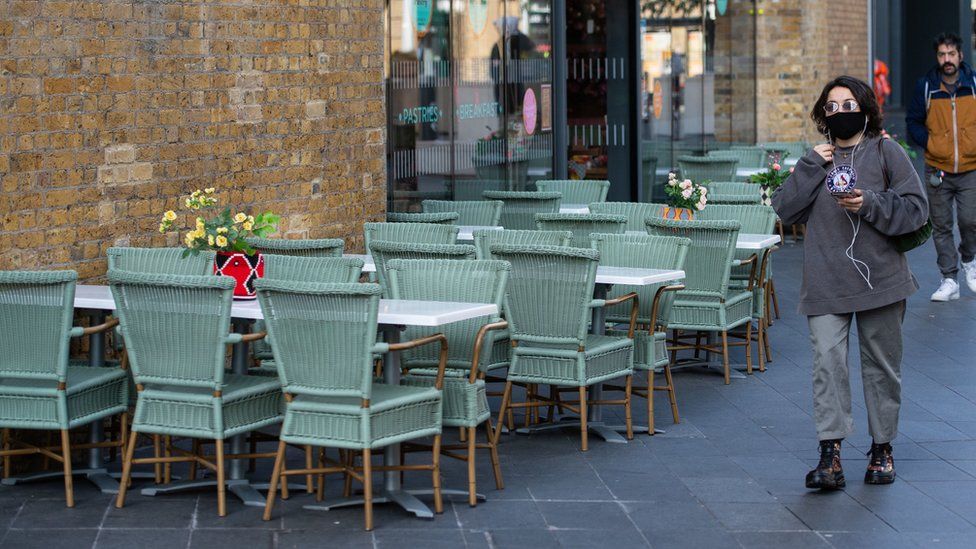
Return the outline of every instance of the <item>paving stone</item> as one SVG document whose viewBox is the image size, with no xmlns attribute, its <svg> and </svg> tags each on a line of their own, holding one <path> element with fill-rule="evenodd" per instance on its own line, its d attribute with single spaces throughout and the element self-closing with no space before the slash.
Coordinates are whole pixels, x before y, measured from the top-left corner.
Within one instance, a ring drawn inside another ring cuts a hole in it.
<svg viewBox="0 0 976 549">
<path fill-rule="evenodd" d="M 72 529 L 52 530 L 41 535 L 37 530 L 24 530 L 12 529 L 8 531 L 6 536 L 0 542 L 0 546 L 21 549 L 86 549 L 91 548 L 98 533 L 97 529 Z"/>
<path fill-rule="evenodd" d="M 148 528 L 137 528 L 123 529 L 104 529 L 100 530 L 93 549 L 130 549 L 134 547 L 141 549 L 171 549 L 175 547 L 186 547 L 190 537 L 190 532 L 189 528 L 184 529 Z"/>
</svg>

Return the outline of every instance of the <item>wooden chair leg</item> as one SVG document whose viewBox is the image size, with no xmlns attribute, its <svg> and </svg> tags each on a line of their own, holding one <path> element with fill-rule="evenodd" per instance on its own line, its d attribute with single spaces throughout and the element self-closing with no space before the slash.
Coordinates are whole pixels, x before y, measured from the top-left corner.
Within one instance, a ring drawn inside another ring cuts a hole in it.
<svg viewBox="0 0 976 549">
<path fill-rule="evenodd" d="M 745 340 L 746 346 L 745 351 L 746 355 L 747 367 L 747 374 L 751 376 L 753 372 L 752 365 L 752 356 L 751 352 L 752 346 L 752 324 L 751 319 L 746 325 L 746 336 Z"/>
<path fill-rule="evenodd" d="M 312 446 L 306 444 L 305 449 L 305 458 L 306 468 L 310 470 L 313 466 L 313 451 Z M 311 495 L 314 491 L 314 475 L 308 474 L 306 477 L 306 493 Z"/>
<path fill-rule="evenodd" d="M 343 496 L 347 498 L 351 496 L 352 490 L 352 475 L 346 474 L 344 482 Z M 354 455 L 352 451 L 347 451 L 344 457 L 343 462 L 346 466 L 350 468 L 354 467 Z M 401 456 L 402 458 L 402 451 Z"/>
<path fill-rule="evenodd" d="M 468 502 L 471 507 L 477 506 L 476 485 L 476 469 L 475 465 L 476 447 L 476 427 L 467 427 L 468 438 L 467 443 L 468 489 Z"/>
<path fill-rule="evenodd" d="M 579 407 L 580 412 L 581 434 L 581 451 L 588 451 L 588 429 L 587 424 L 588 414 L 586 398 L 587 398 L 587 390 L 586 386 L 581 386 L 579 389 L 579 398 L 580 402 Z"/>
<path fill-rule="evenodd" d="M 502 399 L 499 411 L 499 419 L 493 437 L 494 444 L 497 444 L 501 433 L 501 429 L 502 425 L 505 420 L 505 414 L 508 407 L 511 396 L 512 382 L 507 380 Z"/>
<path fill-rule="evenodd" d="M 766 362 L 772 362 L 770 343 L 768 329 L 769 324 L 768 319 L 764 319 L 765 323 L 763 332 L 764 334 L 764 338 L 765 358 Z"/>
<path fill-rule="evenodd" d="M 123 461 L 123 470 L 119 485 L 119 491 L 116 500 L 116 507 L 121 508 L 124 506 L 126 494 L 128 488 L 131 482 L 131 471 L 133 456 L 137 443 L 138 433 L 133 431 L 130 437 L 129 443 L 125 450 Z"/>
<path fill-rule="evenodd" d="M 71 461 L 71 454 L 69 430 L 61 430 L 61 440 L 63 464 L 66 502 L 68 508 L 74 507 L 73 479 Z"/>
<path fill-rule="evenodd" d="M 467 428 L 463 427 L 458 427 L 459 433 L 459 442 L 464 443 L 467 441 Z"/>
<path fill-rule="evenodd" d="M 490 459 L 492 466 L 497 490 L 501 490 L 504 489 L 504 483 L 500 466 L 500 462 L 494 438 L 494 431 L 490 417 L 486 421 L 486 431 L 490 454 Z"/>
<path fill-rule="evenodd" d="M 226 492 L 225 479 L 224 456 L 224 440 L 215 440 L 217 467 L 218 513 L 220 517 L 226 516 Z"/>
<path fill-rule="evenodd" d="M 443 514 L 443 502 L 441 490 L 440 465 L 441 441 L 442 435 L 439 434 L 434 436 L 432 451 L 433 465 L 432 470 L 432 474 L 434 497 L 434 512 L 438 514 Z"/>
<path fill-rule="evenodd" d="M 653 367 L 647 370 L 647 396 L 646 401 L 647 411 L 648 433 L 649 437 L 655 435 L 655 423 L 653 402 L 654 400 L 654 370 Z"/>
<path fill-rule="evenodd" d="M 668 394 L 673 417 L 673 422 L 676 424 L 680 423 L 680 419 L 676 399 L 676 394 L 670 368 L 670 364 L 664 366 L 665 379 L 668 387 Z"/>
<path fill-rule="evenodd" d="M 325 479 L 325 474 L 319 474 L 318 477 L 316 497 L 316 502 L 320 502 L 324 499 Z M 325 467 L 325 449 L 320 447 L 319 452 L 319 467 Z"/>
<path fill-rule="evenodd" d="M 759 362 L 759 372 L 765 372 L 765 322 L 764 318 L 759 318 L 757 324 L 758 339 L 757 340 L 757 347 Z"/>
<path fill-rule="evenodd" d="M 632 408 L 631 409 L 633 376 L 631 375 L 626 376 L 625 397 L 625 413 L 626 437 L 629 441 L 633 439 Z M 651 393 L 649 392 L 648 396 L 650 397 Z"/>
<path fill-rule="evenodd" d="M 696 333 L 695 339 L 695 343 L 694 358 L 699 360 L 700 356 L 701 342 L 703 334 L 704 333 L 700 331 Z"/>
<path fill-rule="evenodd" d="M 249 436 L 249 452 L 254 455 L 257 451 L 257 437 L 259 436 L 258 432 L 251 432 Z M 256 459 L 251 457 L 248 461 L 248 472 L 254 472 L 256 468 Z"/>
<path fill-rule="evenodd" d="M 280 440 L 271 478 L 263 517 L 264 522 L 270 520 L 276 494 L 278 483 L 285 465 L 285 459 L 286 443 Z"/>
<path fill-rule="evenodd" d="M 190 462 L 189 477 L 190 480 L 196 480 L 198 471 L 198 463 L 195 461 Z M 191 451 L 195 456 L 199 456 L 200 452 L 200 443 L 199 439 L 193 439 L 191 447 Z"/>
<path fill-rule="evenodd" d="M 729 359 L 728 346 L 727 331 L 723 331 L 722 334 L 723 356 L 724 374 L 724 379 L 726 385 L 730 384 L 730 366 Z"/>
<path fill-rule="evenodd" d="M 172 456 L 172 439 L 171 435 L 165 435 L 164 440 L 164 456 L 168 458 Z M 168 485 L 171 483 L 172 477 L 172 465 L 168 462 L 164 464 L 164 483 Z"/>
<path fill-rule="evenodd" d="M 163 484 L 162 463 L 154 463 L 154 479 L 156 484 Z M 159 434 L 152 435 L 154 450 L 154 457 L 157 458 L 161 457 L 161 439 Z"/>
<path fill-rule="evenodd" d="M 365 519 L 365 530 L 370 532 L 373 528 L 373 506 L 371 452 L 370 448 L 366 448 L 362 450 L 363 468 L 364 501 Z"/>
<path fill-rule="evenodd" d="M 4 452 L 11 450 L 10 433 L 10 429 L 5 427 L 2 431 L 2 447 Z M 3 460 L 3 467 L 2 478 L 6 479 L 10 477 L 11 461 L 11 456 L 7 455 L 4 455 Z"/>
<path fill-rule="evenodd" d="M 768 282 L 770 289 L 770 297 L 772 304 L 775 318 L 778 319 L 780 318 L 780 314 L 779 310 L 778 301 L 773 280 L 771 277 Z"/>
</svg>

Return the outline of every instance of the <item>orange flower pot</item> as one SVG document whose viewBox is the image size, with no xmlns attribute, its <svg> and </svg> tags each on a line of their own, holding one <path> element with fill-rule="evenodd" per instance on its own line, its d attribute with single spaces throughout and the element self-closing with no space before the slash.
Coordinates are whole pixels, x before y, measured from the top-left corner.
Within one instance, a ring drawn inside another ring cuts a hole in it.
<svg viewBox="0 0 976 549">
<path fill-rule="evenodd" d="M 663 210 L 663 216 L 665 219 L 680 220 L 694 220 L 694 214 L 693 210 L 686 208 L 678 208 L 667 206 L 665 206 Z"/>
</svg>

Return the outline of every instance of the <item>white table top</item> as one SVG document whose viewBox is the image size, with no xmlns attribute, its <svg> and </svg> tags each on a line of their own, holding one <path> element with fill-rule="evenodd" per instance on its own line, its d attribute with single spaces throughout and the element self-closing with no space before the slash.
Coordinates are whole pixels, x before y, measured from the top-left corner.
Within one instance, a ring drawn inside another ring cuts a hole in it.
<svg viewBox="0 0 976 549">
<path fill-rule="evenodd" d="M 477 230 L 501 230 L 504 228 L 500 226 L 459 226 L 459 232 L 457 238 L 458 240 L 473 241 L 473 232 Z"/>
<path fill-rule="evenodd" d="M 587 204 L 561 204 L 560 208 L 559 213 L 569 213 L 586 214 L 590 213 L 589 209 Z"/>
<path fill-rule="evenodd" d="M 438 326 L 468 319 L 498 314 L 498 308 L 493 304 L 443 302 L 381 299 L 378 314 L 378 323 L 387 325 Z M 76 308 L 115 310 L 116 306 L 108 286 L 88 285 L 77 285 L 74 304 Z M 262 319 L 263 315 L 259 303 L 255 300 L 249 301 L 234 301 L 231 315 L 236 318 L 255 319 Z"/>
<path fill-rule="evenodd" d="M 648 269 L 606 266 L 599 266 L 597 270 L 596 283 L 601 284 L 618 284 L 642 286 L 683 279 L 687 276 L 683 270 Z"/>
<path fill-rule="evenodd" d="M 760 250 L 769 248 L 780 242 L 779 235 L 772 234 L 768 235 L 749 233 L 739 233 L 737 239 L 736 248 L 742 250 Z M 646 232 L 630 230 L 632 231 L 626 231 L 626 234 L 637 235 L 647 234 Z"/>
</svg>

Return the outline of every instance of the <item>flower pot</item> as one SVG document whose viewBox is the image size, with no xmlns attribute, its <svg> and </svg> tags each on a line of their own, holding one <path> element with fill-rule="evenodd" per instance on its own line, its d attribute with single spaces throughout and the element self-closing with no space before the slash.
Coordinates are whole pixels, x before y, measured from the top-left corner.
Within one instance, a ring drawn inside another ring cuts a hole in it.
<svg viewBox="0 0 976 549">
<path fill-rule="evenodd" d="M 256 298 L 256 294 L 253 281 L 264 276 L 264 262 L 263 257 L 259 252 L 251 255 L 240 252 L 230 252 L 218 251 L 215 258 L 214 273 L 219 276 L 228 276 L 234 278 L 236 282 L 233 295 L 235 300 L 252 300 Z"/>
<path fill-rule="evenodd" d="M 692 210 L 687 208 L 677 208 L 669 206 L 665 206 L 663 209 L 663 216 L 665 219 L 680 220 L 694 220 L 694 214 Z"/>
<path fill-rule="evenodd" d="M 759 184 L 759 190 L 761 198 L 761 205 L 771 206 L 771 197 L 773 190 L 768 185 L 764 184 Z"/>
</svg>

